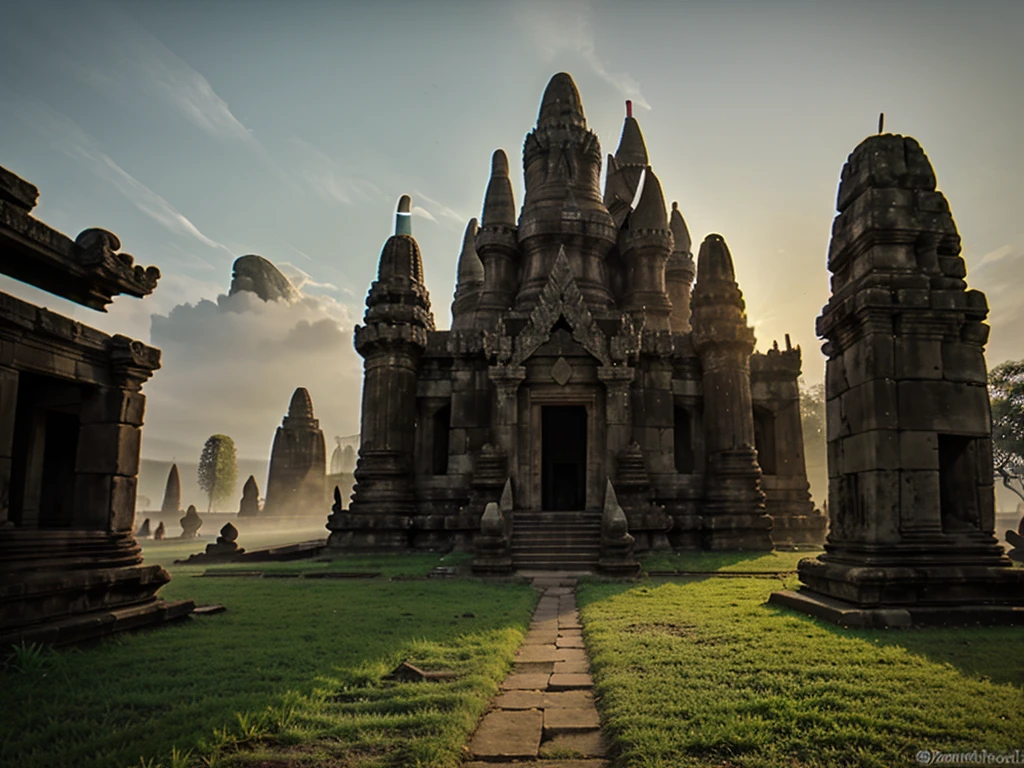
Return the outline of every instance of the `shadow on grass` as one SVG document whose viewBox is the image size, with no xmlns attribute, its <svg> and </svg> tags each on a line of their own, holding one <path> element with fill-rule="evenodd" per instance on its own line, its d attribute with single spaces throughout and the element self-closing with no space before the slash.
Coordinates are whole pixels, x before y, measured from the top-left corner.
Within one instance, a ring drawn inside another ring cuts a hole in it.
<svg viewBox="0 0 1024 768">
<path fill-rule="evenodd" d="M 755 571 L 772 572 L 795 572 L 799 560 L 815 557 L 820 550 L 792 552 L 777 551 L 767 552 L 713 552 L 705 551 L 653 552 L 640 556 L 640 562 L 644 573 L 659 571 L 695 572 L 719 572 L 738 573 Z"/>
<path fill-rule="evenodd" d="M 228 605 L 227 614 L 194 618 L 181 625 L 118 637 L 87 649 L 50 652 L 44 663 L 0 671 L 0 764 L 42 768 L 55 765 L 116 766 L 169 763 L 172 748 L 194 757 L 183 765 L 199 765 L 198 756 L 222 754 L 221 764 L 249 764 L 246 752 L 284 751 L 319 756 L 327 748 L 336 758 L 347 749 L 380 756 L 379 765 L 413 764 L 422 754 L 439 754 L 449 763 L 506 672 L 537 597 L 527 585 L 435 580 L 409 583 L 176 578 L 161 593 L 168 599 L 186 598 Z M 381 687 L 381 678 L 403 659 L 430 668 L 438 665 L 460 672 L 458 680 L 416 688 L 415 684 Z M 374 702 L 343 701 L 337 695 L 355 689 L 378 697 Z"/>
</svg>

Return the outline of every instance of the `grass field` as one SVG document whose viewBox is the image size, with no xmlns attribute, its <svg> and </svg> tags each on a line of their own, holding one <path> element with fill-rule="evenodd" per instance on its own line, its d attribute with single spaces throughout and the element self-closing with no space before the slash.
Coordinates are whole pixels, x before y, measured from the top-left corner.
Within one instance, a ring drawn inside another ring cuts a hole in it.
<svg viewBox="0 0 1024 768">
<path fill-rule="evenodd" d="M 0 676 L 0 765 L 23 768 L 150 766 L 434 766 L 458 766 L 467 736 L 509 668 L 535 602 L 536 595 L 525 583 L 483 583 L 473 580 L 389 581 L 387 575 L 422 576 L 435 566 L 453 561 L 430 555 L 346 559 L 331 566 L 337 569 L 383 571 L 382 578 L 338 581 L 294 579 L 192 578 L 209 568 L 170 566 L 175 578 L 160 594 L 168 599 L 190 598 L 199 603 L 224 603 L 229 611 L 153 631 L 129 634 L 82 649 L 15 653 Z M 393 684 L 381 679 L 405 659 L 423 668 L 453 670 L 459 677 L 443 682 Z M 168 562 L 197 550 L 196 544 L 147 544 L 147 562 Z"/>
<path fill-rule="evenodd" d="M 917 765 L 918 750 L 963 751 L 987 749 L 991 752 L 1024 748 L 1024 632 L 1019 628 L 953 629 L 918 631 L 849 631 L 764 603 L 772 590 L 798 584 L 793 575 L 775 577 L 700 578 L 644 581 L 634 585 L 589 581 L 580 585 L 579 600 L 604 725 L 620 751 L 618 765 L 642 768 L 680 767 L 805 768 L 832 766 L 892 767 Z M 679 570 L 711 570 L 717 557 L 719 568 L 757 570 L 775 558 L 785 572 L 790 553 L 753 558 L 699 554 L 672 556 Z"/>
</svg>

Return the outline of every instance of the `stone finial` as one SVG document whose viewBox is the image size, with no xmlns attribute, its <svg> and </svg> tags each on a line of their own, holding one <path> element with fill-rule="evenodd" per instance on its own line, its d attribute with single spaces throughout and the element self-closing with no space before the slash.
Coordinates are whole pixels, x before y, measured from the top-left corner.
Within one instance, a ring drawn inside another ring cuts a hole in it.
<svg viewBox="0 0 1024 768">
<path fill-rule="evenodd" d="M 630 218 L 630 229 L 634 231 L 639 230 L 669 230 L 669 224 L 665 209 L 665 202 L 660 181 L 648 165 L 646 171 L 640 198 Z"/>
<path fill-rule="evenodd" d="M 537 123 L 537 128 L 564 125 L 574 125 L 580 127 L 586 127 L 586 119 L 583 111 L 581 98 L 576 85 L 569 74 L 562 72 L 553 76 L 549 82 L 542 98 Z"/>
<path fill-rule="evenodd" d="M 301 296 L 289 279 L 270 261 L 260 255 L 245 255 L 235 260 L 229 295 L 245 292 L 254 293 L 265 302 L 274 301 L 284 301 L 290 303 L 300 300 Z"/>
<path fill-rule="evenodd" d="M 217 540 L 218 543 L 233 543 L 237 540 L 239 533 L 236 527 L 231 522 L 227 522 L 220 530 L 220 535 Z"/>
<path fill-rule="evenodd" d="M 476 251 L 475 240 L 478 229 L 477 219 L 472 217 L 467 224 L 464 234 L 462 248 L 458 262 L 457 271 L 458 285 L 465 285 L 477 283 L 482 284 L 484 279 L 484 267 Z"/>
<path fill-rule="evenodd" d="M 259 515 L 259 492 L 257 483 L 254 476 L 250 475 L 244 485 L 238 516 L 253 517 Z"/>
<path fill-rule="evenodd" d="M 702 243 L 698 257 L 698 283 L 710 280 L 717 280 L 735 283 L 736 279 L 733 261 L 730 251 L 723 237 L 718 234 L 709 234 Z"/>
<path fill-rule="evenodd" d="M 624 122 L 619 144 L 615 154 L 615 159 L 618 166 L 632 165 L 647 166 L 649 162 L 647 149 L 638 121 L 628 114 Z"/>
<path fill-rule="evenodd" d="M 294 392 L 289 405 L 288 418 L 298 420 L 313 420 L 314 416 L 313 405 L 308 391 L 303 387 L 297 387 Z"/>
<path fill-rule="evenodd" d="M 871 135 L 853 150 L 842 171 L 837 200 L 837 211 L 844 212 L 860 194 L 868 189 L 901 189 L 925 192 L 933 192 L 936 188 L 936 177 L 930 162 L 919 143 L 912 137 L 893 134 Z"/>
<path fill-rule="evenodd" d="M 411 217 L 411 211 L 412 201 L 409 195 L 403 193 L 398 202 L 396 212 L 395 235 L 401 235 L 412 236 Z"/>
<path fill-rule="evenodd" d="M 481 518 L 481 534 L 488 536 L 499 537 L 504 536 L 505 530 L 505 523 L 503 515 L 498 503 L 493 502 L 488 502 Z"/>
<path fill-rule="evenodd" d="M 489 227 L 499 226 L 513 228 L 517 225 L 514 195 L 509 176 L 509 164 L 505 152 L 501 149 L 496 149 L 492 155 L 491 174 L 486 191 L 482 215 L 482 227 Z"/>
<path fill-rule="evenodd" d="M 678 252 L 686 254 L 690 253 L 692 245 L 691 237 L 686 223 L 682 215 L 679 210 L 678 202 L 672 202 L 672 209 L 670 217 L 669 226 L 672 232 L 674 241 L 673 252 Z"/>
<path fill-rule="evenodd" d="M 180 511 L 181 505 L 181 485 L 179 471 L 176 464 L 173 464 L 168 474 L 163 501 L 161 507 L 161 514 L 176 514 Z"/>
<path fill-rule="evenodd" d="M 180 524 L 183 530 L 179 538 L 186 539 L 192 539 L 197 537 L 198 532 L 202 525 L 202 520 L 197 511 L 195 505 L 190 505 L 187 510 L 185 515 L 180 519 Z"/>
<path fill-rule="evenodd" d="M 602 535 L 607 538 L 620 538 L 628 533 L 627 519 L 621 506 L 619 505 L 612 481 L 609 478 L 606 482 L 606 492 L 602 520 Z"/>
<path fill-rule="evenodd" d="M 161 521 L 155 531 L 153 535 L 153 539 L 157 541 L 165 539 L 166 533 L 165 523 Z"/>
<path fill-rule="evenodd" d="M 500 499 L 499 504 L 501 511 L 506 514 L 511 513 L 514 509 L 514 503 L 513 492 L 510 478 L 507 478 Z"/>
</svg>

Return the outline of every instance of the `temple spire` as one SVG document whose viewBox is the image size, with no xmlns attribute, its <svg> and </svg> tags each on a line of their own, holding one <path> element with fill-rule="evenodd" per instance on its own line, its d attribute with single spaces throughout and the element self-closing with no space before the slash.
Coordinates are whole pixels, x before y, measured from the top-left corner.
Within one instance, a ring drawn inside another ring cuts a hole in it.
<svg viewBox="0 0 1024 768">
<path fill-rule="evenodd" d="M 648 167 L 646 171 L 645 179 L 639 201 L 630 218 L 630 228 L 636 230 L 642 229 L 649 230 L 669 230 L 668 218 L 666 214 L 664 197 L 659 180 L 652 170 Z"/>
<path fill-rule="evenodd" d="M 692 245 L 691 237 L 685 221 L 679 210 L 678 202 L 672 202 L 672 210 L 670 218 L 670 228 L 672 232 L 674 240 L 673 252 L 678 252 L 686 254 L 690 254 Z"/>
<path fill-rule="evenodd" d="M 572 78 L 569 74 L 563 72 L 555 75 L 551 78 L 542 98 L 537 124 L 538 128 L 568 124 L 586 128 L 586 121 L 579 92 Z"/>
<path fill-rule="evenodd" d="M 618 148 L 615 154 L 615 159 L 618 166 L 632 165 L 647 166 L 649 162 L 647 148 L 638 122 L 632 115 L 631 101 L 627 101 L 627 114 L 625 118 Z"/>
</svg>

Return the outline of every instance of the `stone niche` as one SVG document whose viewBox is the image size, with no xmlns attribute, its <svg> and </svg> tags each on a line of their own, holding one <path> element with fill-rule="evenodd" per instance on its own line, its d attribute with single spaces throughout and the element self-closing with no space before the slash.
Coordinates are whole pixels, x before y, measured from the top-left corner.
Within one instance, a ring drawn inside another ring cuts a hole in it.
<svg viewBox="0 0 1024 768">
<path fill-rule="evenodd" d="M 187 601 L 167 603 L 155 594 L 171 578 L 160 565 L 144 565 L 140 548 L 133 535 L 137 478 L 145 399 L 140 387 L 160 366 L 160 351 L 123 336 L 110 336 L 47 310 L 0 292 L 0 648 L 19 642 L 67 643 L 116 631 L 154 624 L 187 615 L 194 605 Z M 119 293 L 142 297 L 153 291 L 160 272 L 135 265 L 113 234 L 96 228 L 84 231 L 74 241 L 30 216 L 38 194 L 33 186 L 0 167 L 0 272 L 99 311 Z"/>
<path fill-rule="evenodd" d="M 833 294 L 818 320 L 818 336 L 825 337 L 830 529 L 825 555 L 799 563 L 800 591 L 775 593 L 771 600 L 849 626 L 902 626 L 932 624 L 1013 623 L 1024 622 L 1024 570 L 1014 569 L 994 536 L 994 499 L 990 413 L 983 348 L 988 336 L 986 296 L 967 287 L 959 237 L 945 197 L 937 191 L 933 169 L 919 144 L 910 137 L 878 134 L 856 147 L 843 170 L 829 256 Z"/>
</svg>

